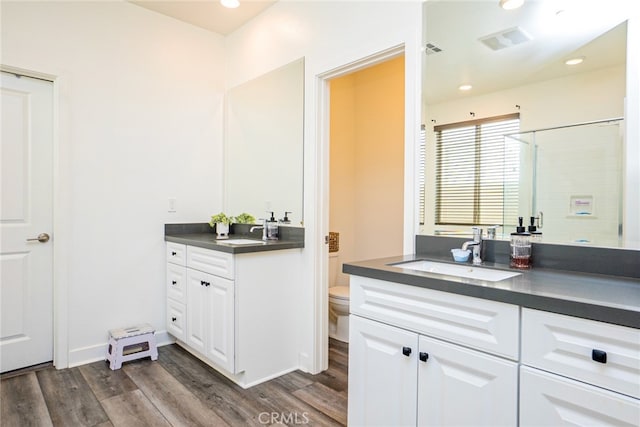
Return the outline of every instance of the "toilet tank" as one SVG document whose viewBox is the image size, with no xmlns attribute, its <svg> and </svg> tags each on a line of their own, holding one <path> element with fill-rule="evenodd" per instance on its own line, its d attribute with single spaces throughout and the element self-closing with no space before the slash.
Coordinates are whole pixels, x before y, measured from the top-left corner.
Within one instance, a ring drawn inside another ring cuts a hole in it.
<svg viewBox="0 0 640 427">
<path fill-rule="evenodd" d="M 334 252 L 329 254 L 329 287 L 337 286 L 337 281 L 339 264 L 339 260 L 338 253 Z"/>
</svg>

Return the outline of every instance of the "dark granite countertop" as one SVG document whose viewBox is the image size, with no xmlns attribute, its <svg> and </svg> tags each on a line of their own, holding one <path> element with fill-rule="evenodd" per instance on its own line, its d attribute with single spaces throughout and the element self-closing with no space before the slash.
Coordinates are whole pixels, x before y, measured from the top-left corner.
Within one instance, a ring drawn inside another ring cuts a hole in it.
<svg viewBox="0 0 640 427">
<path fill-rule="evenodd" d="M 241 224 L 233 224 L 231 230 L 235 234 L 230 234 L 228 239 L 217 239 L 215 234 L 207 224 L 166 224 L 165 229 L 165 241 L 199 247 L 228 253 L 237 254 L 289 249 L 304 248 L 304 229 L 297 227 L 280 227 L 281 239 L 264 241 L 260 238 L 262 231 L 249 233 L 251 225 Z M 255 240 L 255 244 L 231 244 L 226 242 L 233 239 L 248 239 Z"/>
<path fill-rule="evenodd" d="M 406 269 L 399 265 L 390 265 L 404 262 L 418 260 L 428 260 L 460 265 L 452 261 L 450 257 L 411 255 L 402 256 L 357 262 L 345 263 L 342 268 L 344 273 L 475 297 L 519 305 L 526 307 L 621 325 L 640 329 L 640 280 L 635 278 L 595 274 L 540 268 L 525 270 L 510 269 L 507 265 L 488 262 L 483 263 L 482 267 L 521 272 L 519 276 L 494 282 L 448 276 Z"/>
</svg>

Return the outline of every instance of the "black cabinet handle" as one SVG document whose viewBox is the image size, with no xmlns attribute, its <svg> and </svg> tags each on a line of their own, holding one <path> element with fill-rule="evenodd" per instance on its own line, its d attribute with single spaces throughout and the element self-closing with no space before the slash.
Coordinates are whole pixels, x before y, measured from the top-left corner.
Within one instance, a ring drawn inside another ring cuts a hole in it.
<svg viewBox="0 0 640 427">
<path fill-rule="evenodd" d="M 176 285 L 177 283 L 177 281 L 173 280 L 172 283 L 172 285 Z"/>
<path fill-rule="evenodd" d="M 607 354 L 606 352 L 601 350 L 593 349 L 592 352 L 592 360 L 601 363 L 606 364 L 607 362 Z"/>
<path fill-rule="evenodd" d="M 172 322 L 175 322 L 177 319 L 177 317 L 172 317 Z"/>
<path fill-rule="evenodd" d="M 420 352 L 419 355 L 419 360 L 423 362 L 425 362 L 427 361 L 429 357 L 428 353 L 424 352 Z"/>
<path fill-rule="evenodd" d="M 411 355 L 412 351 L 413 350 L 409 347 L 406 347 L 406 346 L 402 348 L 402 351 L 403 355 L 407 356 L 407 357 Z"/>
<path fill-rule="evenodd" d="M 172 256 L 176 256 L 177 254 L 177 252 L 173 251 L 171 253 Z"/>
<path fill-rule="evenodd" d="M 206 287 L 210 286 L 210 282 L 202 281 L 201 280 L 201 285 Z"/>
</svg>

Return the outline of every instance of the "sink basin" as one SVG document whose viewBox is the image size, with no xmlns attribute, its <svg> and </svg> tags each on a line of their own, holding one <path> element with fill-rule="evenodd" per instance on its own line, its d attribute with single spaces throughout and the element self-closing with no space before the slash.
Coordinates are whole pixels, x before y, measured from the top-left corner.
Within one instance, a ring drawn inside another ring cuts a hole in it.
<svg viewBox="0 0 640 427">
<path fill-rule="evenodd" d="M 254 245 L 263 244 L 264 242 L 260 240 L 246 239 L 239 238 L 239 239 L 217 240 L 216 243 L 221 244 L 242 245 Z"/>
<path fill-rule="evenodd" d="M 521 273 L 508 271 L 496 270 L 469 265 L 458 265 L 429 261 L 422 260 L 418 261 L 413 261 L 402 263 L 392 265 L 400 268 L 421 271 L 429 273 L 480 280 L 495 282 L 521 275 Z"/>
</svg>

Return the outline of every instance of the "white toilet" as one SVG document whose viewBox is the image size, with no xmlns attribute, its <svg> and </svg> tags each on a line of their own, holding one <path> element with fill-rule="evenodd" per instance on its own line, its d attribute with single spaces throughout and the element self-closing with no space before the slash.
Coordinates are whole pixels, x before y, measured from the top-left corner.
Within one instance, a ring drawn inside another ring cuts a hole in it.
<svg viewBox="0 0 640 427">
<path fill-rule="evenodd" d="M 333 338 L 342 342 L 348 343 L 349 331 L 349 286 L 336 286 L 338 273 L 338 253 L 329 253 L 329 337 Z"/>
</svg>

